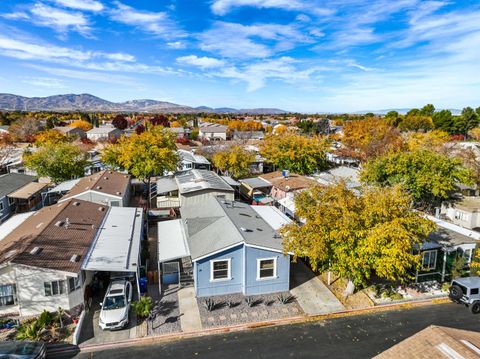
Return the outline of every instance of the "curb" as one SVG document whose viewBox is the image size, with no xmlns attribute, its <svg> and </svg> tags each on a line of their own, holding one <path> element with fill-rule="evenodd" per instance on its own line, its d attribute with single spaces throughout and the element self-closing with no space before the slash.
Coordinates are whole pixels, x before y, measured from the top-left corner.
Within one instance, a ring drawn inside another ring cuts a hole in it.
<svg viewBox="0 0 480 359">
<path fill-rule="evenodd" d="M 275 320 L 242 324 L 224 327 L 220 327 L 201 330 L 188 332 L 166 334 L 132 339 L 110 343 L 101 344 L 79 345 L 80 352 L 87 353 L 116 348 L 133 346 L 143 344 L 151 344 L 163 342 L 169 340 L 179 340 L 183 339 L 201 337 L 209 335 L 216 335 L 268 327 L 305 323 L 329 319 L 345 317 L 399 309 L 410 309 L 414 307 L 442 304 L 450 302 L 447 297 L 442 297 L 408 302 L 377 305 L 377 306 L 360 309 L 352 309 L 316 315 L 306 315 L 279 319 Z"/>
</svg>

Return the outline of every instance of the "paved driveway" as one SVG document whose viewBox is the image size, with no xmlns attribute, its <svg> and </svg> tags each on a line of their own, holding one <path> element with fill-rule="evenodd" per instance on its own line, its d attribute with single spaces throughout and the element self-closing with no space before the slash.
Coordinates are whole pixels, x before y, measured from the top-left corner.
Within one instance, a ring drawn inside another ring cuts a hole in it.
<svg viewBox="0 0 480 359">
<path fill-rule="evenodd" d="M 295 296 L 299 304 L 305 313 L 311 315 L 315 315 L 329 313 L 344 310 L 346 309 L 335 296 L 311 270 L 299 259 L 296 263 L 291 263 L 292 278 L 291 283 L 291 288 L 290 292 Z"/>
<path fill-rule="evenodd" d="M 130 339 L 136 337 L 136 317 L 133 313 L 133 311 L 130 312 L 130 322 L 127 328 L 115 331 L 102 331 L 98 324 L 99 323 L 100 307 L 100 298 L 97 297 L 93 299 L 92 307 L 89 312 L 87 312 L 83 322 L 79 343 L 79 345 L 95 344 L 116 342 L 117 341 Z"/>
</svg>

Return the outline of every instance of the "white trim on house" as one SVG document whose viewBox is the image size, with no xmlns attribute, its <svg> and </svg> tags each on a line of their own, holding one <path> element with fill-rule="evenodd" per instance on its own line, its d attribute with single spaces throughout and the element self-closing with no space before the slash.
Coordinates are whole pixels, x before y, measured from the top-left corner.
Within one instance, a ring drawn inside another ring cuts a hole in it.
<svg viewBox="0 0 480 359">
<path fill-rule="evenodd" d="M 284 253 L 282 250 L 265 247 L 257 245 L 251 244 L 249 244 L 245 243 L 245 246 L 258 249 L 270 251 L 279 253 L 283 254 Z M 292 255 L 293 257 L 294 253 L 292 252 L 287 252 L 287 255 Z"/>
<path fill-rule="evenodd" d="M 438 250 L 434 249 L 436 250 L 431 250 L 423 251 L 422 254 L 422 269 L 425 270 L 434 270 L 436 267 L 438 256 Z M 435 259 L 432 267 L 429 265 L 427 266 L 424 265 L 425 261 L 425 254 L 429 253 L 428 263 L 430 263 L 432 253 L 433 254 L 435 255 Z"/>
<path fill-rule="evenodd" d="M 207 258 L 222 252 L 239 246 L 242 245 L 244 245 L 244 242 L 239 242 L 226 247 L 225 247 L 209 253 L 205 255 L 192 259 L 192 262 L 196 262 L 203 259 Z"/>
<path fill-rule="evenodd" d="M 227 281 L 232 279 L 231 272 L 231 258 L 226 258 L 222 259 L 210 260 L 210 281 L 212 282 L 216 282 Z M 227 262 L 227 278 L 223 278 L 215 279 L 214 276 L 214 264 L 220 262 Z"/>
<path fill-rule="evenodd" d="M 59 201 L 58 199 L 58 203 L 60 203 L 74 198 L 78 198 L 84 194 L 93 193 L 97 194 L 101 196 L 105 196 L 109 197 L 114 198 L 115 201 L 117 199 L 121 202 L 123 198 L 122 196 L 115 195 L 103 192 L 98 191 L 93 189 L 89 189 L 75 195 L 71 196 L 69 196 L 68 195 L 68 193 L 64 196 L 68 196 L 69 197 L 62 198 Z"/>
<path fill-rule="evenodd" d="M 279 257 L 269 257 L 267 258 L 257 258 L 257 272 L 256 279 L 257 281 L 268 280 L 274 279 L 278 277 L 277 272 L 277 258 Z M 261 277 L 260 274 L 260 265 L 262 261 L 270 261 L 273 260 L 273 275 L 268 277 Z"/>
</svg>

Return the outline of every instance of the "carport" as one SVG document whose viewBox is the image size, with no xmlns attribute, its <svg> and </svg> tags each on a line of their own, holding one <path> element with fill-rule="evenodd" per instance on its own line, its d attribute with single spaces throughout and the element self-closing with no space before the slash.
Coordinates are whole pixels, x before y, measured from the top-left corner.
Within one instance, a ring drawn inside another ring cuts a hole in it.
<svg viewBox="0 0 480 359">
<path fill-rule="evenodd" d="M 161 222 L 158 222 L 158 255 L 159 287 L 161 292 L 161 284 L 180 284 L 181 278 L 181 272 L 184 268 L 185 263 L 190 263 L 190 254 L 182 219 L 178 219 Z M 179 267 L 182 262 L 182 268 Z"/>
<path fill-rule="evenodd" d="M 138 296 L 140 297 L 139 279 L 140 261 L 140 249 L 143 232 L 143 210 L 140 208 L 118 207 L 109 207 L 108 212 L 86 256 L 82 266 L 83 270 L 95 272 L 109 272 L 112 274 L 124 275 L 133 274 L 137 285 Z"/>
</svg>

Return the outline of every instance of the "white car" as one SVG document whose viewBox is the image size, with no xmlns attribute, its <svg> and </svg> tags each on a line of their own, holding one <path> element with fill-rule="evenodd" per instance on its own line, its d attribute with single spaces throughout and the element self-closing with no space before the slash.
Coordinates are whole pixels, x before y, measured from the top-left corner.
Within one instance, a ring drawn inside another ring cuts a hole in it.
<svg viewBox="0 0 480 359">
<path fill-rule="evenodd" d="M 99 320 L 99 325 L 102 330 L 107 330 L 121 329 L 128 325 L 129 321 L 129 313 L 132 296 L 132 285 L 129 281 L 123 280 L 113 280 L 110 284 L 107 290 L 103 303 L 101 304 L 101 308 Z"/>
</svg>

